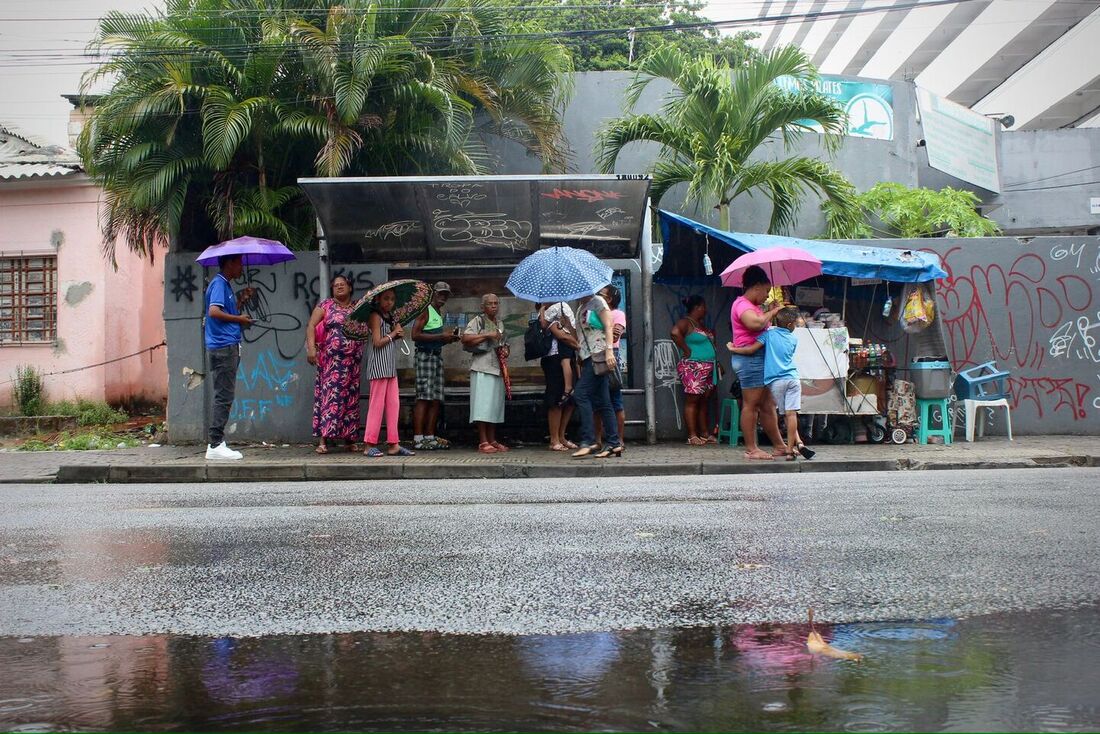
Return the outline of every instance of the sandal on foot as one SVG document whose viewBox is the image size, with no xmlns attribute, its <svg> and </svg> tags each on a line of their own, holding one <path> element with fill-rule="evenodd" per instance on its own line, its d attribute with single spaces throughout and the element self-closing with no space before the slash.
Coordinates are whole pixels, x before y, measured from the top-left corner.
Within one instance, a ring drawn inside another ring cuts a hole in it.
<svg viewBox="0 0 1100 734">
<path fill-rule="evenodd" d="M 497 452 L 502 453 L 507 452 L 511 449 L 505 445 L 501 443 L 497 442 L 492 442 L 492 446 Z"/>
<path fill-rule="evenodd" d="M 744 456 L 747 460 L 764 461 L 770 461 L 774 460 L 775 456 L 759 450 L 756 452 L 745 452 Z"/>
<path fill-rule="evenodd" d="M 690 436 L 686 442 L 687 445 L 696 446 L 702 446 L 706 444 L 705 440 L 697 436 Z"/>
<path fill-rule="evenodd" d="M 578 445 L 570 441 L 566 440 L 563 444 L 567 450 L 574 451 L 578 449 Z"/>
<path fill-rule="evenodd" d="M 558 443 L 550 445 L 549 449 L 550 451 L 559 452 L 564 452 L 569 450 L 564 444 Z"/>
<path fill-rule="evenodd" d="M 717 444 L 718 442 L 717 437 L 713 435 L 709 435 L 704 439 L 704 443 L 710 445 Z"/>
<path fill-rule="evenodd" d="M 497 453 L 497 449 L 493 447 L 492 443 L 484 442 L 479 445 L 477 450 L 479 453 L 488 454 L 492 454 Z"/>
<path fill-rule="evenodd" d="M 376 447 L 371 447 L 364 452 L 364 455 L 370 458 L 377 458 L 384 457 L 386 454 Z"/>
<path fill-rule="evenodd" d="M 397 456 L 406 457 L 415 456 L 415 452 L 412 451 L 402 446 L 398 445 L 396 450 L 392 451 L 388 451 L 385 453 L 389 456 Z"/>
<path fill-rule="evenodd" d="M 322 455 L 329 453 L 328 449 L 326 445 L 318 445 L 315 449 L 315 453 Z"/>
</svg>

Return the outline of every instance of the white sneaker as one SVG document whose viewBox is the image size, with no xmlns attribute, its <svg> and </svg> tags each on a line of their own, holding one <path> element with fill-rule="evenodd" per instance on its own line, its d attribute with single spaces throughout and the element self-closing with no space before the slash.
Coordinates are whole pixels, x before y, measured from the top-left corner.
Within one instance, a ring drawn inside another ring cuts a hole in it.
<svg viewBox="0 0 1100 734">
<path fill-rule="evenodd" d="M 244 457 L 240 452 L 230 449 L 224 441 L 220 445 L 213 447 L 208 445 L 205 457 L 208 460 L 239 460 Z"/>
</svg>

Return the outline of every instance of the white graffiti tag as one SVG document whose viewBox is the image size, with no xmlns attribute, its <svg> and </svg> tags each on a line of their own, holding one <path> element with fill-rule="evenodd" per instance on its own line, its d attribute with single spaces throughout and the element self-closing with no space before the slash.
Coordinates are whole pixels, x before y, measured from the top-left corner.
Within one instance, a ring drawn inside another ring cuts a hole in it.
<svg viewBox="0 0 1100 734">
<path fill-rule="evenodd" d="M 433 224 L 442 240 L 448 242 L 465 243 L 490 247 L 507 247 L 513 250 L 530 250 L 529 240 L 533 229 L 530 222 L 510 219 L 503 213 L 454 213 L 444 210 L 434 210 L 433 215 Z"/>
<path fill-rule="evenodd" d="M 682 429 L 681 412 L 678 405 L 677 397 L 680 392 L 680 381 L 677 368 L 680 358 L 680 351 L 674 342 L 670 340 L 656 340 L 654 344 L 654 372 L 658 387 L 668 388 L 672 396 L 678 431 Z"/>
<path fill-rule="evenodd" d="M 1049 340 L 1049 355 L 1054 358 L 1063 357 L 1067 358 L 1074 357 L 1100 364 L 1100 312 L 1096 312 L 1097 322 L 1091 322 L 1087 316 L 1081 316 L 1075 321 L 1067 321 L 1056 330 Z"/>
<path fill-rule="evenodd" d="M 420 229 L 420 223 L 416 220 L 400 220 L 382 226 L 372 230 L 367 230 L 364 234 L 365 239 L 386 239 L 390 237 L 400 238 L 405 235 Z"/>
</svg>

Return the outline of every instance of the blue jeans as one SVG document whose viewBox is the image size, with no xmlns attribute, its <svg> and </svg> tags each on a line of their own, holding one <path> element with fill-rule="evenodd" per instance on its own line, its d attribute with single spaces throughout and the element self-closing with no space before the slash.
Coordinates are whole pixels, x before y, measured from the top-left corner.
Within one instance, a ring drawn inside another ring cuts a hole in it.
<svg viewBox="0 0 1100 734">
<path fill-rule="evenodd" d="M 605 445 L 612 448 L 622 445 L 617 432 L 617 420 L 611 404 L 608 375 L 595 375 L 591 359 L 587 359 L 582 362 L 579 381 L 574 390 L 574 399 L 581 422 L 580 442 L 582 447 L 594 445 L 595 441 L 594 414 L 598 412 L 602 419 Z"/>
</svg>

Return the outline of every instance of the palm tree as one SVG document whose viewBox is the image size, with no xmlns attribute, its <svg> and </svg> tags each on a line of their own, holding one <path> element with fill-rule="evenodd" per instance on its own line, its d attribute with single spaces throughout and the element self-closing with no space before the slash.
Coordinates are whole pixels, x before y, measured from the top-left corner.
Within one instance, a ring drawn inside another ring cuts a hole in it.
<svg viewBox="0 0 1100 734">
<path fill-rule="evenodd" d="M 833 203 L 835 211 L 858 213 L 854 188 L 843 175 L 821 159 L 803 156 L 750 159 L 756 150 L 778 134 L 785 152 L 802 133 L 819 126 L 823 146 L 828 153 L 837 150 L 846 124 L 845 114 L 835 103 L 812 89 L 817 72 L 802 51 L 792 47 L 779 48 L 735 68 L 706 56 L 694 58 L 668 45 L 643 58 L 627 96 L 627 111 L 632 110 L 650 81 L 666 79 L 676 87 L 666 98 L 660 114 L 628 114 L 611 122 L 597 136 L 597 163 L 604 173 L 613 172 L 619 152 L 630 143 L 650 141 L 662 146 L 653 170 L 652 196 L 656 202 L 676 184 L 688 183 L 687 198 L 699 204 L 716 205 L 720 214 L 720 228 L 729 230 L 729 204 L 741 194 L 763 193 L 773 204 L 768 232 L 784 233 L 794 224 L 803 196 L 808 188 Z"/>
<path fill-rule="evenodd" d="M 168 0 L 165 10 L 155 14 L 111 13 L 101 20 L 94 45 L 107 59 L 83 81 L 86 94 L 103 80 L 112 80 L 108 93 L 97 97 L 79 146 L 88 173 L 105 191 L 103 226 L 108 257 L 119 239 L 136 252 L 152 255 L 154 245 L 177 238 L 198 243 L 245 233 L 277 238 L 302 248 L 312 240 L 313 213 L 295 180 L 300 176 L 478 173 L 489 163 L 480 132 L 497 132 L 520 140 L 551 166 L 561 166 L 564 148 L 560 117 L 564 104 L 562 78 L 571 69 L 567 50 L 547 40 L 511 42 L 517 28 L 506 12 L 484 0 Z"/>
</svg>

